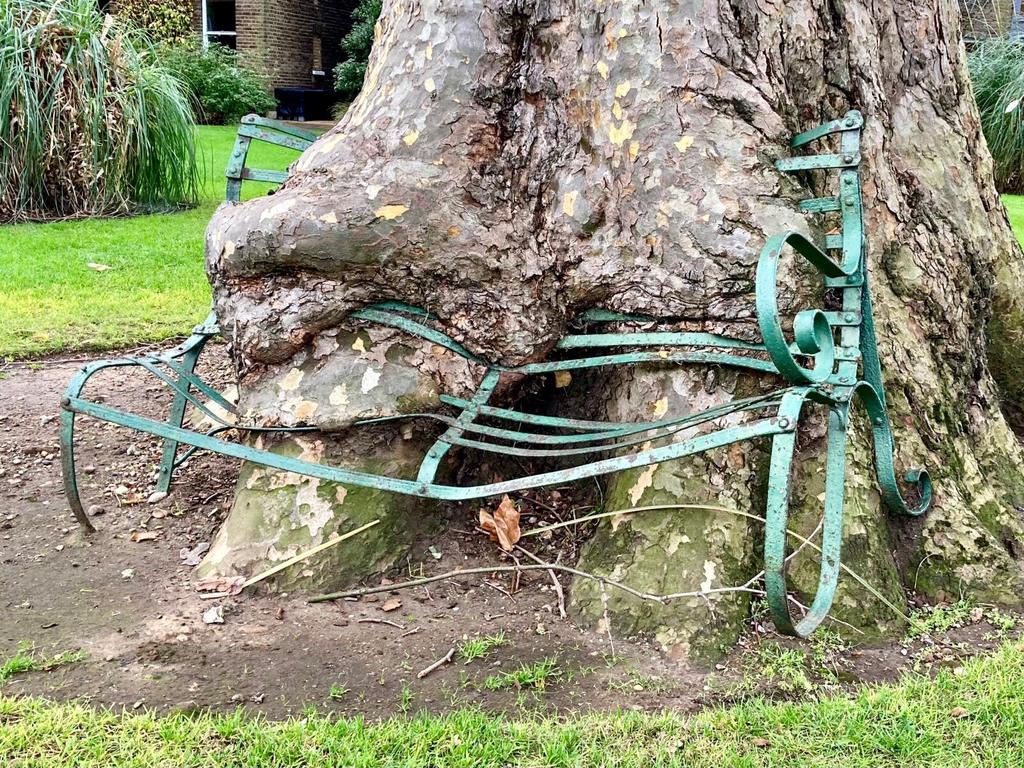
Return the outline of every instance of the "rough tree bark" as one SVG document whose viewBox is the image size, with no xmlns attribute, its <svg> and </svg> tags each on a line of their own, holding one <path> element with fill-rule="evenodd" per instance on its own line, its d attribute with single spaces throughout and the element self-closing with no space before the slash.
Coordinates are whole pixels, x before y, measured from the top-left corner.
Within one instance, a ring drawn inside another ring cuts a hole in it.
<svg viewBox="0 0 1024 768">
<path fill-rule="evenodd" d="M 1024 456 L 1000 409 L 996 381 L 1002 382 L 1009 406 L 1021 404 L 1022 260 L 996 193 L 964 65 L 955 0 L 386 0 L 364 90 L 341 122 L 298 160 L 292 177 L 274 196 L 219 210 L 207 231 L 207 262 L 219 316 L 243 368 L 242 397 L 252 415 L 285 423 L 301 418 L 331 431 L 359 415 L 428 406 L 445 385 L 458 391 L 472 374 L 411 338 L 337 343 L 348 311 L 370 302 L 397 298 L 438 314 L 447 332 L 474 351 L 509 364 L 544 358 L 575 313 L 596 306 L 655 314 L 711 331 L 756 335 L 752 296 L 754 265 L 765 236 L 783 228 L 809 228 L 793 201 L 809 193 L 772 169 L 791 134 L 857 107 L 865 113 L 864 161 L 869 253 L 883 361 L 901 464 L 931 467 L 938 500 L 922 522 L 895 521 L 880 507 L 865 441 L 855 440 L 847 505 L 846 561 L 897 603 L 908 586 L 936 596 L 966 592 L 988 600 L 1017 604 L 1024 588 Z M 741 582 L 757 571 L 758 525 L 725 514 L 664 512 L 607 521 L 584 551 L 582 566 L 663 593 Z M 756 510 L 764 485 L 763 453 L 744 447 L 687 463 L 643 469 L 607 479 L 607 507 L 702 501 Z M 618 631 L 651 633 L 678 656 L 709 657 L 734 638 L 749 598 L 738 594 L 654 607 L 609 594 L 606 613 Z M 737 379 L 653 368 L 604 381 L 600 394 L 607 415 L 636 417 L 654 408 L 735 395 Z M 294 530 L 309 510 L 295 499 L 282 507 L 270 491 L 260 503 L 251 492 L 233 510 L 224 531 L 239 531 L 260 514 L 265 540 L 279 521 Z M 797 526 L 813 529 L 821 489 L 820 432 L 812 427 L 802 441 L 802 485 L 794 500 Z M 839 618 L 871 631 L 889 630 L 894 616 L 848 579 L 835 607 Z M 574 585 L 574 604 L 585 621 L 604 621 L 605 603 L 593 585 Z M 237 568 L 229 552 L 249 534 L 222 535 L 206 570 Z M 795 277 L 785 294 L 788 303 L 820 306 L 821 296 Z M 313 373 L 334 367 L 353 379 L 342 393 Z M 378 498 L 373 514 L 405 514 L 409 505 Z M 813 561 L 795 567 L 796 584 L 810 587 Z M 337 493 L 314 488 L 305 493 L 330 506 Z M 400 462 L 398 446 L 420 438 L 410 434 L 387 437 Z M 325 431 L 318 439 L 343 445 L 345 440 Z"/>
</svg>

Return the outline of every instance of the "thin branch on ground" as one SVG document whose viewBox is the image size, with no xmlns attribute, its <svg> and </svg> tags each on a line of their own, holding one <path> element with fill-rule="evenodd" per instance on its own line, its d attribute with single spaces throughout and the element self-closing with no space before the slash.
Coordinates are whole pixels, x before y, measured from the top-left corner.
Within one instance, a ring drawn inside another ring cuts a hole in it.
<svg viewBox="0 0 1024 768">
<path fill-rule="evenodd" d="M 417 679 L 422 679 L 437 669 L 446 664 L 451 662 L 456 652 L 456 648 L 452 647 L 445 656 L 432 663 L 432 664 L 420 671 L 417 675 Z"/>
<path fill-rule="evenodd" d="M 563 588 L 554 570 L 550 568 L 548 572 L 553 583 L 553 587 L 558 598 L 558 607 L 561 618 L 567 618 L 567 613 L 565 607 L 565 600 Z M 515 548 L 523 553 L 535 562 L 539 564 L 546 564 L 542 560 L 533 553 L 520 545 L 516 543 Z"/>
</svg>

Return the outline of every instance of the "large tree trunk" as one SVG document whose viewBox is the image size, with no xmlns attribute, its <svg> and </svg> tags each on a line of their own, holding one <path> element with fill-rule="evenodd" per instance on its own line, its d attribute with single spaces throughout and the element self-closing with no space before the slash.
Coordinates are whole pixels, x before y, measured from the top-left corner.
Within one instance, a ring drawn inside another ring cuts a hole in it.
<svg viewBox="0 0 1024 768">
<path fill-rule="evenodd" d="M 274 196 L 219 210 L 208 231 L 207 258 L 219 316 L 247 373 L 240 385 L 253 413 L 280 419 L 280 402 L 328 430 L 361 414 L 406 409 L 404 395 L 342 405 L 294 373 L 316 355 L 353 370 L 373 369 L 372 384 L 395 377 L 394 393 L 431 390 L 416 374 L 440 383 L 437 359 L 420 341 L 395 366 L 351 344 L 327 343 L 352 308 L 392 298 L 431 309 L 455 339 L 490 359 L 513 363 L 543 358 L 574 315 L 594 306 L 659 315 L 711 331 L 757 337 L 752 297 L 754 264 L 768 233 L 809 226 L 794 201 L 810 193 L 773 169 L 791 134 L 855 108 L 866 114 L 863 146 L 868 242 L 882 357 L 901 464 L 930 466 L 938 488 L 936 502 L 921 524 L 890 519 L 876 493 L 865 439 L 854 441 L 847 504 L 846 562 L 897 603 L 908 585 L 934 596 L 968 592 L 988 600 L 1017 603 L 1022 592 L 1024 469 L 1021 451 L 1001 412 L 993 372 L 1015 407 L 1020 398 L 1022 261 L 996 193 L 965 69 L 954 0 L 678 0 L 385 0 L 365 88 L 343 120 L 299 159 L 292 177 Z M 740 582 L 757 572 L 758 525 L 726 514 L 665 512 L 608 521 L 584 552 L 582 566 L 663 593 Z M 746 447 L 692 461 L 629 472 L 607 480 L 608 505 L 705 502 L 761 512 L 764 455 Z M 655 633 L 665 648 L 682 655 L 709 655 L 735 636 L 748 599 L 738 594 L 651 607 L 576 584 L 574 601 L 581 615 L 630 631 Z M 681 403 L 733 396 L 734 378 L 647 369 L 601 381 L 606 414 L 635 417 L 665 398 Z M 812 427 L 801 443 L 803 485 L 794 498 L 796 527 L 813 528 L 820 502 L 822 436 Z M 855 582 L 845 581 L 836 606 L 839 619 L 876 631 L 891 627 L 894 617 Z M 793 281 L 788 302 L 821 302 Z M 795 565 L 796 583 L 811 586 L 810 563 Z M 254 514 L 251 492 L 231 516 Z M 458 389 L 469 373 L 447 374 Z"/>
</svg>

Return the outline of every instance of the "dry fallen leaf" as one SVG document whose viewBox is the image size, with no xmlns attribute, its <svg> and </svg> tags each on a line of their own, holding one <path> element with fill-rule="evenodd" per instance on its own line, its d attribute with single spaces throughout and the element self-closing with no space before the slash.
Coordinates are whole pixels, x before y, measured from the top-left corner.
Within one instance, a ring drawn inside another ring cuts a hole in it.
<svg viewBox="0 0 1024 768">
<path fill-rule="evenodd" d="M 950 716 L 957 719 L 967 717 L 969 714 L 968 710 L 963 707 L 958 706 L 954 708 L 950 711 Z"/>
<path fill-rule="evenodd" d="M 567 387 L 571 384 L 572 380 L 571 372 L 567 371 L 556 371 L 554 378 L 556 388 L 563 388 Z"/>
<path fill-rule="evenodd" d="M 159 537 L 159 532 L 155 531 L 135 531 L 129 537 L 132 542 L 138 542 L 154 540 Z"/>
<path fill-rule="evenodd" d="M 391 612 L 401 607 L 402 603 L 401 598 L 393 597 L 388 599 L 380 606 L 380 610 L 386 612 Z"/>
<path fill-rule="evenodd" d="M 112 268 L 108 265 L 100 263 L 90 262 L 86 266 L 94 271 L 103 272 Z"/>
<path fill-rule="evenodd" d="M 482 507 L 479 512 L 480 527 L 490 535 L 492 541 L 497 541 L 504 551 L 511 551 L 522 535 L 519 526 L 519 511 L 509 496 L 505 494 L 493 514 Z"/>
<path fill-rule="evenodd" d="M 215 576 L 199 580 L 194 584 L 196 591 L 203 592 L 225 592 L 231 595 L 235 595 L 241 592 L 242 586 L 245 580 L 240 576 L 227 577 Z"/>
<path fill-rule="evenodd" d="M 762 748 L 768 747 L 770 745 L 770 741 L 767 739 L 762 737 L 758 737 L 753 740 L 753 744 L 757 747 Z"/>
</svg>

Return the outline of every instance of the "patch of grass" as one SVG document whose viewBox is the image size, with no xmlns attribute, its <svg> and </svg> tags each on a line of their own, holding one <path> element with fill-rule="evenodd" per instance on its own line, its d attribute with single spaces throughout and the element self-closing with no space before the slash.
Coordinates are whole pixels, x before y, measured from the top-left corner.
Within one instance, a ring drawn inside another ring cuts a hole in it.
<svg viewBox="0 0 1024 768">
<path fill-rule="evenodd" d="M 1019 242 L 1024 246 L 1024 195 L 1019 195 L 1003 194 L 1001 198 L 1008 215 L 1011 226 Z"/>
<path fill-rule="evenodd" d="M 211 298 L 203 263 L 203 236 L 210 217 L 225 195 L 223 171 L 234 143 L 235 127 L 203 126 L 197 130 L 197 150 L 205 170 L 199 207 L 180 213 L 6 226 L 0 229 L 0 357 L 19 357 L 68 350 L 98 350 L 163 340 L 185 334 L 206 316 Z M 254 142 L 249 165 L 262 168 L 283 169 L 298 156 L 294 151 Z M 243 191 L 248 198 L 264 194 L 270 185 L 247 183 Z M 88 264 L 110 267 L 99 272 Z"/>
<path fill-rule="evenodd" d="M 806 642 L 793 647 L 773 641 L 764 641 L 742 655 L 738 675 L 715 675 L 708 682 L 708 690 L 727 700 L 740 701 L 757 697 L 786 698 L 834 690 L 838 684 L 841 667 L 848 663 L 844 655 L 848 648 L 838 633 L 828 629 L 820 629 Z"/>
<path fill-rule="evenodd" d="M 458 646 L 458 656 L 467 664 L 479 658 L 486 658 L 493 649 L 509 644 L 503 631 L 496 634 L 463 640 Z"/>
<path fill-rule="evenodd" d="M 563 676 L 557 657 L 549 657 L 531 664 L 522 663 L 517 669 L 490 676 L 485 679 L 484 686 L 490 690 L 497 690 L 511 688 L 544 691 L 550 683 L 560 680 Z"/>
<path fill-rule="evenodd" d="M 806 667 L 806 654 L 801 650 L 786 648 L 774 643 L 767 643 L 758 650 L 756 655 L 760 676 L 766 684 L 786 693 L 809 693 L 814 690 L 814 684 L 808 674 Z"/>
<path fill-rule="evenodd" d="M 77 662 L 85 659 L 85 653 L 79 650 L 62 652 L 52 657 L 46 657 L 39 654 L 32 644 L 20 644 L 15 654 L 0 665 L 0 685 L 15 674 L 34 671 L 48 671 L 60 666 Z"/>
<path fill-rule="evenodd" d="M 332 684 L 329 691 L 329 697 L 333 700 L 340 700 L 346 696 L 350 691 L 351 689 L 344 685 L 340 684 Z"/>
<path fill-rule="evenodd" d="M 838 681 L 839 668 L 842 662 L 844 653 L 848 650 L 848 646 L 839 633 L 832 629 L 825 627 L 815 632 L 809 639 L 811 650 L 808 661 L 814 674 L 833 682 Z"/>
<path fill-rule="evenodd" d="M 394 768 L 492 768 L 507 766 L 658 768 L 662 766 L 777 768 L 832 768 L 927 768 L 938 766 L 1015 768 L 1024 762 L 1024 644 L 1013 641 L 992 656 L 968 660 L 959 674 L 943 669 L 933 678 L 910 674 L 895 684 L 857 690 L 854 694 L 797 703 L 772 703 L 758 699 L 725 709 L 710 709 L 693 717 L 627 712 L 554 718 L 493 716 L 473 709 L 433 716 L 399 717 L 377 723 L 315 715 L 275 723 L 242 713 L 153 715 L 99 711 L 77 704 L 51 704 L 37 699 L 0 697 L 0 765 L 90 768 L 141 768 L 152 766 L 246 768 L 311 765 L 385 765 Z"/>
<path fill-rule="evenodd" d="M 955 603 L 924 607 L 913 612 L 910 618 L 911 622 L 906 634 L 906 640 L 913 640 L 921 637 L 944 634 L 954 628 L 961 627 L 971 622 L 974 605 L 970 600 L 961 599 Z"/>
<path fill-rule="evenodd" d="M 411 708 L 415 698 L 414 693 L 407 683 L 402 686 L 399 703 L 399 711 L 406 715 Z"/>
<path fill-rule="evenodd" d="M 1000 639 L 1005 638 L 1007 634 L 1017 627 L 1018 621 L 1016 616 L 1001 611 L 997 608 L 994 608 L 985 613 L 985 618 L 992 627 L 994 631 L 985 637 L 988 639 Z"/>
</svg>

